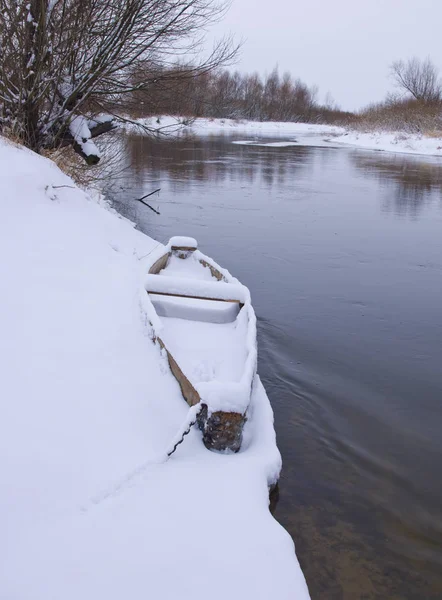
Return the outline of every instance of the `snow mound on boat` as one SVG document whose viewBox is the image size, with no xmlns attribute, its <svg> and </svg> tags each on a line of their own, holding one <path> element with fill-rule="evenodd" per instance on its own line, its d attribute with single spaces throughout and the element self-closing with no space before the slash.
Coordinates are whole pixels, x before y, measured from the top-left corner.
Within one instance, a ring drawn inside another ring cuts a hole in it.
<svg viewBox="0 0 442 600">
<path fill-rule="evenodd" d="M 170 237 L 169 244 L 171 247 L 196 248 L 198 247 L 196 239 L 191 237 L 183 236 L 175 236 L 171 238 Z"/>
</svg>

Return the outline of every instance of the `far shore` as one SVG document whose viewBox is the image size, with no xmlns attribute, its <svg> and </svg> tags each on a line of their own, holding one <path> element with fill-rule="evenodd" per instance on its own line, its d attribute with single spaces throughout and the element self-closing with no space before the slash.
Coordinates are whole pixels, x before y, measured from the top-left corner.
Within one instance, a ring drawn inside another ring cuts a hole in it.
<svg viewBox="0 0 442 600">
<path fill-rule="evenodd" d="M 188 117 L 159 115 L 152 117 L 137 119 L 137 123 L 159 133 L 166 135 L 192 135 L 200 137 L 218 135 L 244 136 L 245 140 L 233 140 L 237 143 L 248 145 L 255 143 L 281 147 L 285 146 L 308 145 L 329 147 L 338 146 L 350 146 L 370 150 L 442 157 L 442 136 L 426 136 L 422 134 L 412 134 L 402 131 L 365 130 L 333 125 L 291 122 L 249 121 L 238 119 L 219 119 L 199 118 L 193 119 Z M 262 142 L 261 138 L 285 138 L 276 142 Z M 126 127 L 142 132 L 142 127 L 137 128 L 131 124 Z"/>
</svg>

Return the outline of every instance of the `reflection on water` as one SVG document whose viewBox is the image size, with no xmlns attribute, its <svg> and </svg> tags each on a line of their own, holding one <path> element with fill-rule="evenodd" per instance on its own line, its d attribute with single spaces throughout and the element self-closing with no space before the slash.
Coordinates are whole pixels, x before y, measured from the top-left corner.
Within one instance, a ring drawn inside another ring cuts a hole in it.
<svg viewBox="0 0 442 600">
<path fill-rule="evenodd" d="M 143 180 L 147 168 L 151 179 L 162 178 L 166 172 L 170 180 L 178 180 L 181 188 L 190 187 L 197 181 L 208 181 L 218 185 L 231 181 L 241 181 L 246 184 L 252 184 L 257 181 L 270 188 L 274 183 L 283 184 L 289 174 L 306 164 L 309 155 L 315 149 L 307 147 L 300 147 L 295 150 L 297 160 L 293 162 L 293 153 L 275 152 L 275 148 L 264 150 L 238 145 L 234 154 L 228 153 L 232 146 L 230 139 L 183 139 L 172 142 L 155 143 L 143 136 L 132 136 L 127 138 L 127 153 L 134 175 Z M 224 146 L 226 153 L 220 155 L 220 150 Z"/>
<path fill-rule="evenodd" d="M 379 153 L 354 153 L 351 157 L 356 168 L 363 172 L 364 176 L 378 178 L 385 190 L 383 202 L 383 210 L 391 211 L 400 216 L 408 215 L 412 217 L 417 217 L 420 211 L 425 207 L 425 203 L 433 200 L 435 195 L 440 197 L 442 186 L 442 171 L 439 160 L 426 159 L 399 154 L 379 157 Z"/>
<path fill-rule="evenodd" d="M 115 206 L 136 221 L 140 228 L 163 242 L 175 233 L 197 237 L 201 247 L 250 287 L 259 323 L 259 370 L 274 407 L 277 435 L 284 462 L 275 515 L 296 540 L 298 553 L 313 599 L 438 599 L 442 599 L 442 437 L 440 433 L 442 418 L 442 323 L 441 314 L 442 282 L 441 190 L 442 168 L 436 160 L 332 148 L 240 146 L 225 138 L 155 143 L 138 136 L 125 138 L 128 175 L 113 188 Z M 138 197 L 160 186 L 159 217 L 129 199 Z"/>
</svg>

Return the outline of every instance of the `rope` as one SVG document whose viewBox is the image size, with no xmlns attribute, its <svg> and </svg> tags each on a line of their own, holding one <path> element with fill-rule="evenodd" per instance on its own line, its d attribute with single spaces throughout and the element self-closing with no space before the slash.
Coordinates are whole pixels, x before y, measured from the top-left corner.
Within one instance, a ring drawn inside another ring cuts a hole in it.
<svg viewBox="0 0 442 600">
<path fill-rule="evenodd" d="M 183 442 L 185 437 L 189 434 L 192 428 L 197 422 L 198 416 L 203 408 L 203 404 L 200 402 L 189 410 L 185 421 L 180 430 L 184 427 L 186 428 L 179 439 L 175 442 L 172 449 L 166 453 L 169 459 L 174 453 L 179 445 Z M 192 419 L 190 423 L 188 419 Z"/>
</svg>

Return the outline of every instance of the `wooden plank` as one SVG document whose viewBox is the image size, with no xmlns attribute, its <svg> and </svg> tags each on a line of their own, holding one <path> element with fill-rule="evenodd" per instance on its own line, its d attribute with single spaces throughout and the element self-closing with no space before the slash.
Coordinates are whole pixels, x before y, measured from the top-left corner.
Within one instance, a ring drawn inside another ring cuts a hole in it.
<svg viewBox="0 0 442 600">
<path fill-rule="evenodd" d="M 189 279 L 181 277 L 173 277 L 165 275 L 160 276 L 153 274 L 148 274 L 145 278 L 145 288 L 149 293 L 167 294 L 186 297 L 193 297 L 201 299 L 206 299 L 236 301 L 244 304 L 248 298 L 248 289 L 238 283 L 229 283 L 221 281 L 207 281 L 195 279 Z"/>
<path fill-rule="evenodd" d="M 171 246 L 171 250 L 174 251 L 181 251 L 194 252 L 197 248 L 198 247 L 190 246 Z"/>
<path fill-rule="evenodd" d="M 212 264 L 207 261 L 203 259 L 200 259 L 199 261 L 203 267 L 208 268 L 209 268 L 210 271 L 213 277 L 217 279 L 218 281 L 222 281 L 227 282 L 226 278 L 225 278 L 219 270 L 215 268 Z"/>
<path fill-rule="evenodd" d="M 167 355 L 170 368 L 174 376 L 178 382 L 183 396 L 186 401 L 190 406 L 194 406 L 200 402 L 200 396 L 188 379 L 184 374 L 176 361 L 165 345 L 161 338 L 157 337 L 157 339 L 161 347 L 165 350 Z"/>
<path fill-rule="evenodd" d="M 146 292 L 157 295 L 175 297 L 204 300 L 215 301 L 225 302 L 238 303 L 242 308 L 243 304 L 240 300 L 236 299 L 229 299 L 217 298 L 202 296 L 191 295 L 174 293 L 159 292 L 157 291 L 146 289 Z"/>
<path fill-rule="evenodd" d="M 178 246 L 171 246 L 171 254 L 181 259 L 186 259 L 196 251 L 197 249 L 196 247 Z"/>
<path fill-rule="evenodd" d="M 208 416 L 207 405 L 203 405 L 203 409 L 198 424 L 203 434 L 203 442 L 207 449 L 211 450 L 222 451 L 230 450 L 237 453 L 240 450 L 242 442 L 242 436 L 244 425 L 247 419 L 246 415 L 234 412 L 229 412 L 217 411 Z M 160 337 L 157 337 L 160 347 L 164 349 L 166 353 L 171 371 L 178 382 L 183 396 L 189 406 L 193 406 L 199 403 L 201 399 L 198 393 L 187 377 L 186 377 L 175 359 L 169 351 Z"/>
<path fill-rule="evenodd" d="M 167 253 L 161 257 L 151 266 L 149 270 L 149 274 L 157 274 L 167 266 L 168 261 L 169 257 L 169 253 Z"/>
</svg>

